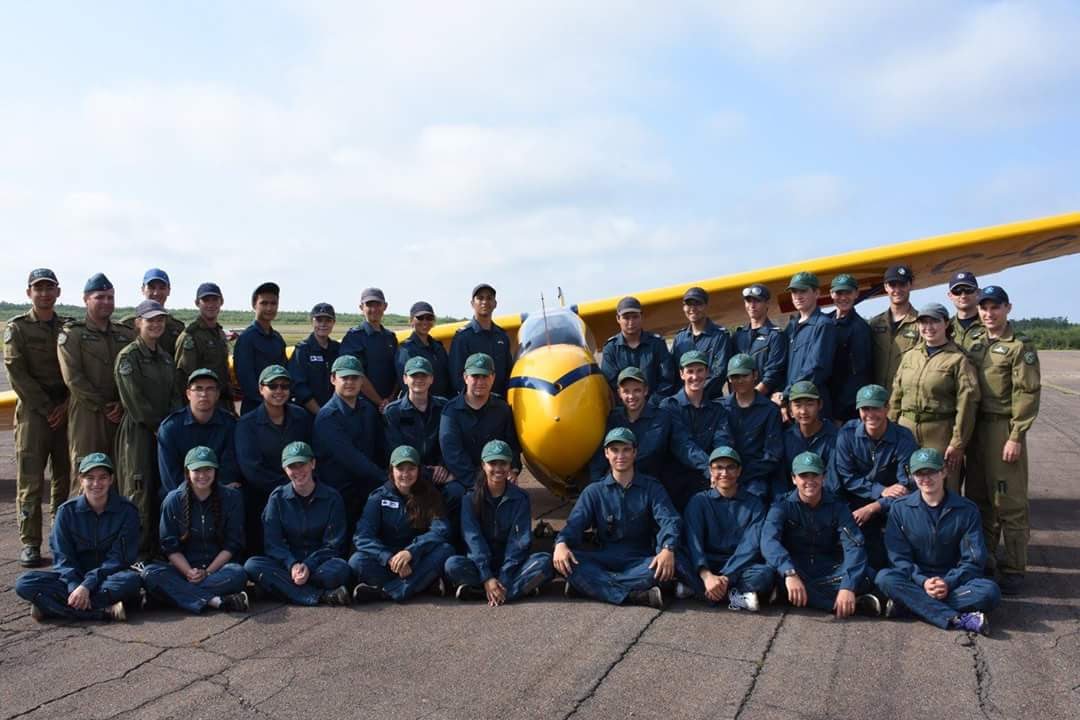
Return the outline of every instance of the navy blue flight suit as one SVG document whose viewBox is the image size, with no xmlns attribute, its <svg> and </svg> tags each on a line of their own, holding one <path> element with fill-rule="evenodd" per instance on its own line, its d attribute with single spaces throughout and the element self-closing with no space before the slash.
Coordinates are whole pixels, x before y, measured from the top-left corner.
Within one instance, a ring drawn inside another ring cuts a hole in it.
<svg viewBox="0 0 1080 720">
<path fill-rule="evenodd" d="M 605 433 L 617 427 L 626 427 L 632 430 L 637 441 L 637 453 L 635 463 L 635 472 L 655 478 L 659 478 L 671 462 L 679 462 L 682 466 L 698 468 L 707 476 L 708 456 L 691 438 L 687 427 L 679 416 L 652 404 L 646 404 L 637 420 L 630 423 L 625 407 L 619 406 L 612 409 L 607 418 Z M 609 472 L 609 465 L 601 442 L 589 464 L 590 482 L 598 482 Z"/>
<path fill-rule="evenodd" d="M 313 398 L 320 407 L 326 404 L 335 392 L 330 379 L 332 363 L 339 357 L 341 344 L 337 340 L 329 339 L 325 349 L 319 344 L 313 332 L 304 340 L 296 344 L 288 365 L 288 370 L 291 378 L 293 401 L 297 404 L 303 406 Z"/>
<path fill-rule="evenodd" d="M 742 458 L 742 467 L 738 485 L 767 502 L 773 480 L 778 472 L 783 455 L 783 428 L 779 408 L 770 400 L 759 394 L 755 394 L 752 404 L 745 408 L 740 407 L 733 394 L 722 400 L 726 408 L 732 434 L 734 438 L 733 446 Z"/>
<path fill-rule="evenodd" d="M 726 328 L 707 320 L 704 331 L 698 335 L 694 335 L 692 326 L 688 326 L 676 333 L 671 350 L 672 361 L 677 368 L 680 359 L 685 352 L 696 350 L 705 354 L 708 360 L 709 376 L 706 387 L 706 398 L 715 399 L 723 396 L 723 387 L 727 380 L 727 363 L 733 355 L 734 343 Z"/>
<path fill-rule="evenodd" d="M 164 602 L 196 614 L 200 613 L 212 598 L 242 592 L 248 576 L 238 562 L 244 549 L 244 514 L 243 499 L 239 490 L 215 484 L 215 492 L 219 497 L 221 518 L 214 518 L 213 496 L 202 502 L 192 493 L 190 497 L 190 511 L 187 506 L 190 487 L 186 485 L 169 493 L 163 504 L 160 520 L 161 549 L 166 558 L 173 553 L 182 553 L 192 568 L 207 568 L 222 550 L 231 552 L 231 560 L 197 584 L 192 583 L 169 562 L 156 562 L 148 566 L 142 576 L 148 592 Z M 186 529 L 181 527 L 185 513 L 187 517 Z"/>
<path fill-rule="evenodd" d="M 775 583 L 775 571 L 763 560 L 760 550 L 761 531 L 766 517 L 766 507 L 761 499 L 741 488 L 729 499 L 714 488 L 693 495 L 684 513 L 684 551 L 688 556 L 684 566 L 688 573 L 681 579 L 701 598 L 705 598 L 705 585 L 699 574 L 703 569 L 729 578 L 729 591 L 768 593 Z"/>
<path fill-rule="evenodd" d="M 787 367 L 787 342 L 782 330 L 767 319 L 762 327 L 753 330 L 748 324 L 737 328 L 733 338 L 735 353 L 749 354 L 755 358 L 759 374 L 759 381 L 768 387 L 770 393 L 782 391 L 786 388 Z"/>
<path fill-rule="evenodd" d="M 359 396 L 353 408 L 336 394 L 320 410 L 315 419 L 313 431 L 313 448 L 318 462 L 317 467 L 320 480 L 339 492 L 343 498 L 349 528 L 353 527 L 369 494 L 387 479 L 385 450 L 382 423 L 377 410 L 371 402 Z"/>
<path fill-rule="evenodd" d="M 791 468 L 792 462 L 797 455 L 808 451 L 813 452 L 821 457 L 827 467 L 826 478 L 832 477 L 832 460 L 839 430 L 830 420 L 823 420 L 817 433 L 808 438 L 803 435 L 797 423 L 793 423 L 783 431 L 784 458 L 777 470 L 773 484 L 771 498 L 778 498 L 792 491 Z"/>
<path fill-rule="evenodd" d="M 505 397 L 513 362 L 509 335 L 494 322 L 490 330 L 484 330 L 474 317 L 468 324 L 457 330 L 452 340 L 449 355 L 449 375 L 452 386 L 457 393 L 461 393 L 465 386 L 463 375 L 465 362 L 470 355 L 477 353 L 485 353 L 492 357 L 495 371 L 492 392 Z"/>
<path fill-rule="evenodd" d="M 240 484 L 242 480 L 235 452 L 235 431 L 237 419 L 219 406 L 206 424 L 198 423 L 187 406 L 168 415 L 158 429 L 158 459 L 161 482 L 161 498 L 185 484 L 184 461 L 187 452 L 197 446 L 206 446 L 214 450 L 219 463 L 215 481 L 220 485 Z"/>
<path fill-rule="evenodd" d="M 426 589 L 438 579 L 447 560 L 454 552 L 450 543 L 450 529 L 444 517 L 433 518 L 428 528 L 422 530 L 413 527 L 406 511 L 407 498 L 399 492 L 392 481 L 388 481 L 368 497 L 353 538 L 356 550 L 350 558 L 349 564 L 357 582 L 381 588 L 388 597 L 397 602 L 401 602 Z M 402 578 L 389 569 L 388 564 L 392 557 L 402 550 L 408 550 L 412 556 L 410 576 Z"/>
<path fill-rule="evenodd" d="M 993 610 L 1001 601 L 1000 589 L 992 580 L 982 577 L 987 554 L 978 508 L 969 500 L 949 491 L 936 509 L 927 505 L 917 491 L 892 503 L 885 534 L 885 543 L 891 567 L 878 571 L 876 582 L 882 592 L 923 619 L 943 629 L 948 627 L 949 620 L 964 612 Z M 925 593 L 924 584 L 931 577 L 941 577 L 949 587 L 949 593 L 944 600 L 936 600 Z"/>
<path fill-rule="evenodd" d="M 53 557 L 53 570 L 26 572 L 16 580 L 15 591 L 19 597 L 38 606 L 47 616 L 75 620 L 105 619 L 105 609 L 117 602 L 134 602 L 138 597 L 141 584 L 139 574 L 129 569 L 137 557 L 140 541 L 139 513 L 135 505 L 115 492 L 110 493 L 102 514 L 95 513 L 83 495 L 64 502 L 58 509 L 50 536 L 50 547 Z M 91 610 L 77 610 L 67 605 L 67 597 L 82 584 L 90 591 Z"/>
<path fill-rule="evenodd" d="M 817 507 L 813 508 L 801 501 L 795 489 L 774 501 L 768 512 L 762 532 L 761 549 L 766 561 L 778 572 L 782 584 L 786 572 L 795 569 L 806 588 L 809 607 L 832 611 L 839 590 L 846 589 L 858 594 L 869 591 L 871 584 L 863 537 L 846 503 L 825 490 Z"/>
<path fill-rule="evenodd" d="M 349 566 L 342 557 L 347 539 L 344 505 L 340 493 L 321 482 L 316 482 L 313 492 L 307 497 L 299 496 L 291 483 L 276 488 L 271 494 L 263 514 L 265 555 L 250 557 L 244 566 L 248 577 L 267 592 L 290 603 L 309 606 L 317 605 L 324 591 L 346 585 L 350 578 Z M 309 578 L 303 586 L 294 584 L 291 577 L 291 567 L 302 562 L 309 570 Z"/>
<path fill-rule="evenodd" d="M 429 479 L 432 474 L 428 467 L 444 465 L 439 440 L 440 425 L 442 413 L 449 401 L 443 397 L 429 395 L 427 411 L 422 412 L 413 405 L 407 393 L 387 406 L 383 415 L 385 425 L 386 447 L 391 451 L 399 446 L 408 445 L 416 449 L 420 454 L 423 470 Z"/>
<path fill-rule="evenodd" d="M 859 388 L 873 382 L 873 342 L 871 329 L 867 321 L 853 310 L 848 315 L 840 319 L 831 314 L 836 327 L 836 345 L 829 388 L 833 404 L 831 419 L 845 421 L 858 418 L 858 412 L 855 406 L 855 397 Z"/>
<path fill-rule="evenodd" d="M 600 367 L 617 399 L 618 398 L 617 377 L 622 370 L 631 366 L 638 366 L 646 377 L 649 393 L 649 402 L 659 404 L 661 400 L 673 394 L 677 390 L 675 364 L 663 338 L 657 334 L 643 331 L 640 337 L 640 342 L 636 348 L 631 348 L 626 342 L 625 337 L 621 332 L 608 339 L 602 349 Z"/>
<path fill-rule="evenodd" d="M 818 307 L 805 322 L 800 322 L 797 314 L 791 317 L 784 335 L 788 345 L 787 356 L 787 370 L 784 388 L 785 398 L 791 385 L 798 381 L 807 380 L 812 381 L 818 389 L 822 400 L 821 417 L 825 419 L 832 418 L 832 403 L 829 386 L 836 346 L 836 327 L 831 317 L 823 313 Z"/>
<path fill-rule="evenodd" d="M 574 589 L 583 595 L 614 604 L 622 604 L 631 592 L 647 590 L 656 584 L 654 572 L 649 566 L 655 556 L 664 548 L 678 553 L 682 521 L 661 484 L 651 477 L 635 473 L 630 486 L 624 490 L 609 473 L 601 482 L 588 484 L 578 499 L 555 543 L 566 543 L 578 561 L 567 580 Z M 584 532 L 594 527 L 598 550 L 586 550 L 582 547 Z M 685 573 L 685 568 L 679 568 L 678 554 L 676 558 L 677 572 Z"/>
<path fill-rule="evenodd" d="M 288 363 L 285 341 L 275 329 L 266 334 L 257 322 L 253 322 L 240 335 L 234 344 L 233 353 L 234 370 L 242 392 L 241 415 L 254 409 L 262 402 L 258 379 L 260 374 L 267 366 L 275 364 L 284 366 Z M 228 380 L 222 377 L 223 382 Z"/>
<path fill-rule="evenodd" d="M 294 441 L 312 442 L 313 417 L 306 409 L 294 404 L 286 404 L 284 421 L 281 426 L 271 422 L 264 402 L 255 410 L 241 417 L 237 422 L 235 432 L 235 453 L 243 480 L 243 500 L 245 513 L 246 549 L 249 555 L 263 554 L 263 543 L 261 515 L 271 492 L 277 487 L 289 483 L 288 478 L 281 466 L 282 449 Z"/>
<path fill-rule="evenodd" d="M 673 425 L 680 425 L 686 429 L 689 445 L 686 452 L 693 459 L 691 464 L 669 462 L 659 476 L 675 508 L 681 512 L 694 494 L 707 489 L 709 480 L 708 455 L 717 447 L 735 445 L 731 423 L 723 400 L 706 400 L 698 408 L 690 403 L 684 390 L 680 389 L 676 394 L 661 401 L 660 409 L 673 415 L 675 419 Z"/>
<path fill-rule="evenodd" d="M 480 587 L 489 579 L 496 578 L 506 590 L 506 601 L 514 600 L 531 592 L 553 578 L 554 572 L 551 553 L 538 552 L 530 554 L 532 538 L 531 525 L 531 506 L 528 494 L 514 484 L 507 484 L 505 492 L 499 497 L 485 496 L 486 506 L 479 517 L 476 512 L 474 496 L 476 489 L 464 498 L 461 511 L 461 526 L 468 555 L 454 555 L 445 562 L 444 574 L 454 586 L 462 585 Z"/>
<path fill-rule="evenodd" d="M 886 558 L 883 537 L 886 518 L 893 500 L 881 495 L 886 487 L 898 483 L 912 491 L 916 490 L 914 482 L 907 473 L 906 465 L 912 453 L 919 449 L 911 430 L 890 421 L 881 439 L 876 441 L 869 437 L 861 420 L 851 420 L 840 428 L 834 451 L 831 474 L 827 476 L 827 488 L 847 503 L 852 511 L 875 501 L 881 504 L 882 510 L 862 526 L 870 565 L 875 571 L 885 566 Z"/>
<path fill-rule="evenodd" d="M 401 375 L 397 367 L 398 342 L 395 334 L 384 327 L 377 329 L 366 320 L 356 327 L 349 329 L 341 342 L 340 351 L 342 355 L 353 355 L 361 360 L 367 380 L 374 388 L 381 398 L 392 399 L 397 396 Z"/>
<path fill-rule="evenodd" d="M 448 398 L 457 392 L 451 380 L 449 355 L 442 343 L 429 337 L 429 344 L 424 344 L 414 331 L 405 341 L 400 344 L 397 355 L 397 364 L 396 371 L 399 378 L 404 375 L 404 368 L 407 361 L 413 357 L 424 357 L 431 363 L 433 370 L 433 378 L 429 393 L 433 395 Z"/>
</svg>

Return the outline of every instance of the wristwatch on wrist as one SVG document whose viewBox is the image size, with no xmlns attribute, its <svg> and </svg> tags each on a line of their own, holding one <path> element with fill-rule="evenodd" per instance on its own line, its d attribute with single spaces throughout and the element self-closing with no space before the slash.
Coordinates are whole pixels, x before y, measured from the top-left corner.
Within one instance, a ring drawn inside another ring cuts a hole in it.
<svg viewBox="0 0 1080 720">
<path fill-rule="evenodd" d="M 784 573 L 784 577 L 787 578 L 793 577 L 797 577 L 798 575 L 797 571 L 794 569 L 790 569 Z"/>
</svg>

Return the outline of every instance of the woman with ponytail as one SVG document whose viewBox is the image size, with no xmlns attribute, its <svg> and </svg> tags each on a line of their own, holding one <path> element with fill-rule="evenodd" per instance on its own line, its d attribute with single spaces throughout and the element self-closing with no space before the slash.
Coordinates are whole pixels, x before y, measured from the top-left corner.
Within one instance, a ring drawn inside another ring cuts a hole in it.
<svg viewBox="0 0 1080 720">
<path fill-rule="evenodd" d="M 437 583 L 443 595 L 441 573 L 446 559 L 454 552 L 449 542 L 450 530 L 445 516 L 441 493 L 420 471 L 421 457 L 413 446 L 404 445 L 396 448 L 390 456 L 390 479 L 368 497 L 354 536 L 356 551 L 348 561 L 358 582 L 353 599 L 358 602 L 387 599 L 401 602 Z"/>
<path fill-rule="evenodd" d="M 513 453 L 508 444 L 500 440 L 491 440 L 482 449 L 482 470 L 471 492 L 461 506 L 461 527 L 468 554 L 451 556 L 445 563 L 445 576 L 455 586 L 457 599 L 486 599 L 491 608 L 530 594 L 538 594 L 540 587 L 554 576 L 551 554 L 547 553 L 531 553 L 531 510 L 529 496 L 514 484 L 508 481 Z"/>
<path fill-rule="evenodd" d="M 248 611 L 248 598 L 244 590 L 246 575 L 243 568 L 234 561 L 242 552 L 244 534 L 242 501 L 239 490 L 220 485 L 215 481 L 219 462 L 213 450 L 205 445 L 190 449 L 185 458 L 185 483 L 168 494 L 163 502 L 160 523 L 161 547 L 169 563 L 153 563 L 143 572 L 143 581 L 148 591 L 155 599 L 197 614 L 207 607 L 231 611 Z"/>
</svg>

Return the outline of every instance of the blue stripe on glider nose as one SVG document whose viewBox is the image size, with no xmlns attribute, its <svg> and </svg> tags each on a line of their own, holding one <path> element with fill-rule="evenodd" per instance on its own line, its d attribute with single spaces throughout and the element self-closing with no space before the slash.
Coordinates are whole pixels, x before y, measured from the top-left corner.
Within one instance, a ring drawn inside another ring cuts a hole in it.
<svg viewBox="0 0 1080 720">
<path fill-rule="evenodd" d="M 554 382 L 550 382 L 539 378 L 524 376 L 516 376 L 511 378 L 508 384 L 508 388 L 525 388 L 543 391 L 554 396 L 574 383 L 591 375 L 601 374 L 600 367 L 594 363 L 580 366 L 568 372 Z"/>
</svg>

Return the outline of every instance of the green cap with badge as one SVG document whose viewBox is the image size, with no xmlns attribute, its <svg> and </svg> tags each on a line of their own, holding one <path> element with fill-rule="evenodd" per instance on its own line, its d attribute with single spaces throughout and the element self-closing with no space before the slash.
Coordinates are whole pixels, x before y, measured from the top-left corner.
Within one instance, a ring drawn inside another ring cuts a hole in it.
<svg viewBox="0 0 1080 720">
<path fill-rule="evenodd" d="M 259 385 L 267 385 L 280 378 L 288 379 L 291 383 L 291 378 L 286 368 L 277 364 L 272 364 L 263 369 L 260 374 L 258 379 Z"/>
<path fill-rule="evenodd" d="M 190 373 L 187 379 L 187 383 L 189 386 L 196 380 L 202 378 L 209 378 L 220 384 L 220 379 L 216 372 L 208 368 L 198 368 Z"/>
<path fill-rule="evenodd" d="M 390 465 L 393 467 L 408 463 L 419 466 L 421 463 L 421 458 L 419 452 L 415 447 L 408 445 L 402 445 L 395 448 L 391 454 L 390 459 Z"/>
<path fill-rule="evenodd" d="M 360 360 L 356 357 L 352 355 L 341 355 L 334 362 L 331 369 L 331 373 L 340 377 L 364 376 L 363 366 Z"/>
<path fill-rule="evenodd" d="M 427 358 L 420 356 L 414 356 L 407 361 L 404 367 L 404 375 L 411 376 L 419 374 L 434 375 L 433 367 L 431 363 Z"/>
<path fill-rule="evenodd" d="M 283 468 L 293 464 L 310 462 L 314 460 L 314 454 L 312 448 L 308 443 L 301 441 L 295 441 L 285 446 L 282 452 L 281 459 L 281 464 Z"/>
<path fill-rule="evenodd" d="M 853 275 L 846 273 L 841 273 L 833 278 L 831 282 L 830 289 L 834 291 L 858 291 L 858 284 Z"/>
<path fill-rule="evenodd" d="M 888 392 L 882 385 L 870 384 L 862 387 L 858 390 L 856 397 L 856 408 L 882 408 L 887 404 L 889 396 Z"/>
<path fill-rule="evenodd" d="M 617 377 L 617 385 L 621 386 L 624 381 L 629 380 L 634 380 L 646 385 L 648 384 L 644 373 L 638 366 L 629 366 L 620 371 Z"/>
<path fill-rule="evenodd" d="M 195 470 L 205 468 L 219 468 L 218 460 L 216 454 L 212 448 L 205 446 L 196 446 L 187 452 L 184 459 L 184 467 L 189 470 Z"/>
<path fill-rule="evenodd" d="M 497 461 L 512 462 L 513 454 L 512 450 L 508 443 L 501 440 L 496 439 L 488 442 L 483 446 L 481 457 L 482 461 L 486 463 Z"/>
<path fill-rule="evenodd" d="M 792 461 L 791 471 L 795 475 L 800 475 L 806 473 L 811 473 L 819 475 L 825 473 L 825 464 L 821 456 L 813 452 L 807 451 L 797 455 Z"/>
<path fill-rule="evenodd" d="M 751 374 L 757 370 L 757 364 L 755 358 L 748 354 L 740 353 L 733 356 L 729 361 L 727 367 L 727 376 L 738 376 Z"/>
<path fill-rule="evenodd" d="M 95 468 L 100 467 L 106 468 L 110 473 L 114 472 L 114 466 L 109 456 L 104 453 L 96 452 L 87 455 L 82 458 L 79 464 L 79 475 L 84 474 Z"/>
<path fill-rule="evenodd" d="M 921 470 L 931 470 L 938 471 L 943 469 L 945 465 L 945 461 L 941 452 L 934 448 L 925 447 L 917 450 L 910 456 L 909 467 L 911 473 L 915 473 Z"/>
<path fill-rule="evenodd" d="M 605 436 L 603 445 L 605 448 L 612 444 L 619 443 L 624 443 L 636 446 L 636 437 L 631 429 L 624 427 L 616 427 L 609 431 Z"/>
<path fill-rule="evenodd" d="M 733 460 L 741 466 L 742 462 L 739 453 L 733 448 L 729 446 L 719 446 L 713 450 L 709 457 L 709 462 L 710 464 L 715 461 L 724 458 Z"/>
<path fill-rule="evenodd" d="M 807 398 L 820 400 L 820 393 L 817 387 L 812 381 L 804 380 L 794 383 L 790 388 L 788 396 L 789 400 L 794 400 Z"/>
<path fill-rule="evenodd" d="M 808 271 L 802 271 L 795 274 L 791 279 L 788 286 L 789 290 L 795 289 L 800 290 L 818 289 L 820 286 L 819 278 L 813 273 Z"/>
<path fill-rule="evenodd" d="M 680 368 L 684 368 L 692 364 L 700 364 L 708 366 L 708 358 L 703 352 L 696 350 L 691 350 L 682 354 L 679 361 Z"/>
<path fill-rule="evenodd" d="M 464 374 L 473 376 L 480 375 L 493 375 L 495 371 L 493 358 L 489 355 L 485 353 L 474 353 L 467 358 L 464 367 Z"/>
</svg>

